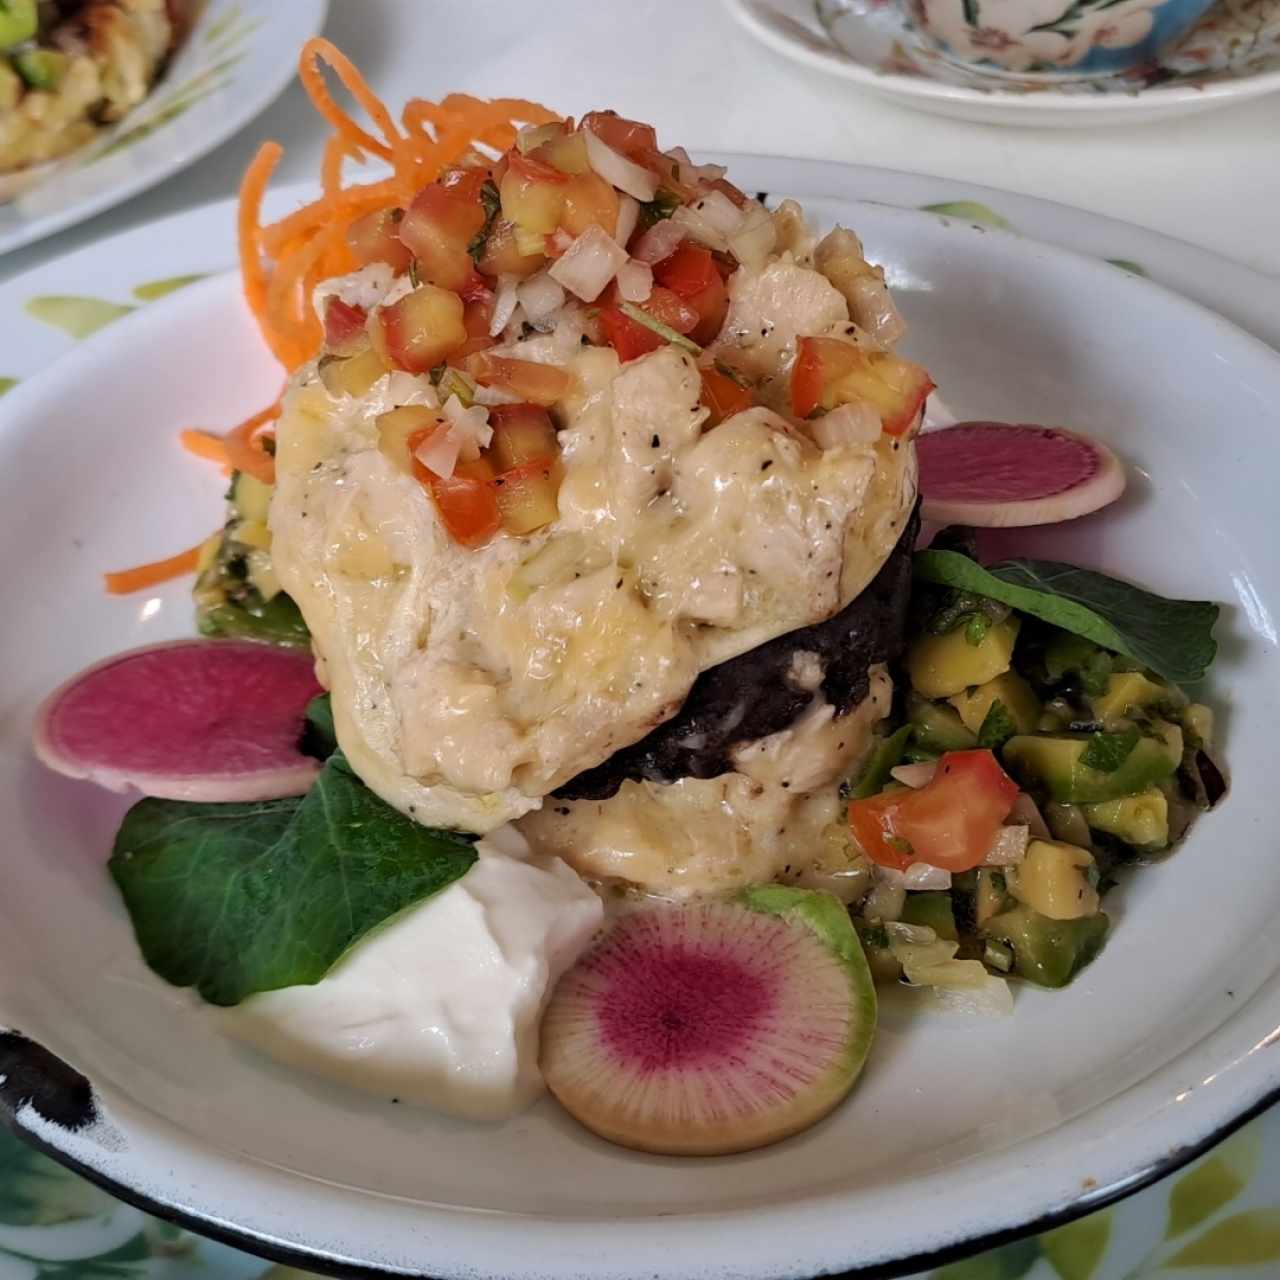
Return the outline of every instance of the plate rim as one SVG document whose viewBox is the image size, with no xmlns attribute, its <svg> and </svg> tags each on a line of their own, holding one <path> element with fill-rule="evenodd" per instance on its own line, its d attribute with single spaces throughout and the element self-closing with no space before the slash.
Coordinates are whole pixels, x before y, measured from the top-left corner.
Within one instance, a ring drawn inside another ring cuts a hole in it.
<svg viewBox="0 0 1280 1280">
<path fill-rule="evenodd" d="M 1280 1084 L 1263 1083 L 1268 1087 L 1252 1091 L 1246 1100 L 1191 1141 L 1116 1178 L 1104 1186 L 1092 1188 L 1028 1221 L 997 1227 L 954 1240 L 934 1250 L 911 1254 L 905 1257 L 865 1262 L 843 1273 L 850 1276 L 903 1274 L 921 1266 L 935 1265 L 1068 1221 L 1105 1206 L 1176 1170 L 1280 1098 Z M 0 1116 L 24 1141 L 32 1141 L 54 1157 L 139 1207 L 260 1255 L 335 1273 L 380 1276 L 403 1269 L 359 1263 L 332 1253 L 312 1252 L 248 1228 L 235 1227 L 177 1203 L 170 1203 L 121 1185 L 108 1175 L 81 1163 L 74 1153 L 52 1146 L 21 1120 L 21 1113 L 0 1105 Z M 204 291 L 226 286 L 230 273 L 222 273 L 126 320 L 82 345 L 73 356 L 26 380 L 0 406 L 0 422 L 57 381 L 69 376 L 67 369 L 89 359 L 101 345 L 114 341 L 113 335 L 148 323 L 154 313 L 166 314 L 186 301 L 190 306 Z M 1203 305 L 1154 280 L 1138 282 L 1165 291 L 1174 307 L 1194 307 L 1208 323 L 1237 331 L 1271 361 L 1280 362 L 1280 354 L 1255 335 Z M 1107 269 L 1097 258 L 1059 245 L 1030 241 L 1052 255 L 1065 255 L 1091 270 Z M 1233 1019 L 1246 1014 L 1257 995 L 1234 1015 L 1181 1055 L 1157 1070 L 1157 1075 L 1194 1054 L 1208 1040 L 1223 1034 Z M 806 1204 L 822 1209 L 847 1197 L 848 1192 L 827 1192 L 814 1195 L 799 1194 L 782 1204 Z M 743 1206 L 686 1218 L 731 1220 L 753 1210 Z M 207 1154 L 233 1167 L 247 1163 L 231 1154 L 208 1149 Z M 931 216 L 916 210 L 887 207 L 894 217 L 916 219 Z M 157 1116 L 160 1126 L 182 1133 L 173 1122 Z M 280 191 L 280 198 L 308 188 L 304 186 Z M 1000 236 L 1028 240 L 1012 232 L 997 231 Z M 200 214 L 198 209 L 174 216 L 186 218 Z M 459 1217 L 464 1211 L 453 1207 L 445 1212 Z M 829 170 L 848 170 L 853 166 L 831 165 Z M 1136 1090 L 1151 1081 L 1148 1077 L 1131 1087 Z M 835 196 L 853 202 L 856 198 Z"/>
<path fill-rule="evenodd" d="M 873 91 L 902 98 L 924 99 L 936 104 L 986 108 L 993 113 L 1004 110 L 1024 113 L 1029 117 L 1071 113 L 1087 116 L 1118 112 L 1136 115 L 1185 107 L 1198 110 L 1259 97 L 1280 90 L 1280 68 L 1200 85 L 1156 85 L 1131 93 L 1087 95 L 1060 93 L 1050 86 L 1038 94 L 1020 94 L 997 88 L 986 91 L 898 73 L 875 71 L 836 49 L 820 50 L 789 39 L 763 21 L 756 11 L 756 6 L 769 0 L 722 0 L 741 28 L 782 56 L 828 72 Z"/>
<path fill-rule="evenodd" d="M 244 113 L 233 112 L 222 118 L 179 159 L 172 159 L 131 175 L 121 182 L 91 193 L 83 199 L 41 217 L 24 220 L 8 231 L 0 225 L 0 255 L 31 246 L 127 201 L 185 170 L 231 139 L 276 103 L 292 82 L 297 70 L 296 57 L 282 59 L 273 74 L 258 82 L 260 92 L 249 96 L 255 104 Z M 288 0 L 287 10 L 296 14 L 304 3 L 311 5 L 313 17 L 302 24 L 314 35 L 322 30 L 327 19 L 331 0 Z M 188 39 L 198 31 L 198 27 L 188 33 Z"/>
</svg>

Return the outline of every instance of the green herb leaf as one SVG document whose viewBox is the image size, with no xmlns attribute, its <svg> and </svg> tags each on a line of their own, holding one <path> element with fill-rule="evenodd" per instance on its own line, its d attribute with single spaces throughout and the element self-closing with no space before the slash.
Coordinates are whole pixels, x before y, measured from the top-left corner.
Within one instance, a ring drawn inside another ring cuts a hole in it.
<svg viewBox="0 0 1280 1280">
<path fill-rule="evenodd" d="M 971 616 L 965 626 L 965 637 L 966 643 L 973 647 L 977 647 L 981 645 L 986 636 L 990 626 L 989 620 L 984 614 L 976 613 Z"/>
<path fill-rule="evenodd" d="M 468 253 L 476 263 L 483 256 L 486 243 L 501 207 L 500 189 L 490 180 L 486 180 L 480 189 L 480 198 L 485 214 L 485 220 L 482 227 L 469 244 Z"/>
<path fill-rule="evenodd" d="M 177 987 L 194 986 L 209 1003 L 230 1006 L 257 992 L 319 982 L 348 948 L 390 917 L 441 890 L 469 870 L 477 856 L 465 837 L 419 826 L 367 790 L 339 752 L 331 758 L 306 797 L 260 802 L 206 805 L 144 798 L 127 813 L 115 843 L 109 868 L 126 902 L 145 961 L 157 974 Z"/>
<path fill-rule="evenodd" d="M 134 311 L 135 307 L 93 297 L 58 295 L 31 297 L 24 310 L 34 319 L 61 329 L 74 339 L 84 339 L 116 320 Z"/>
<path fill-rule="evenodd" d="M 640 203 L 638 222 L 641 228 L 646 229 L 658 222 L 670 218 L 677 208 L 681 207 L 681 201 L 674 193 L 660 188 L 652 201 Z"/>
<path fill-rule="evenodd" d="M 900 763 L 912 732 L 912 725 L 903 726 L 888 737 L 881 740 L 871 753 L 861 773 L 849 792 L 849 799 L 864 799 L 879 793 L 889 780 L 892 769 Z"/>
<path fill-rule="evenodd" d="M 997 699 L 991 704 L 978 731 L 978 747 L 997 750 L 1010 738 L 1016 734 L 1018 728 L 1001 700 Z"/>
<path fill-rule="evenodd" d="M 1203 678 L 1218 649 L 1212 633 L 1220 608 L 1211 602 L 1167 599 L 1102 574 L 1053 561 L 1010 560 L 985 568 L 958 552 L 925 550 L 914 555 L 915 574 L 922 580 L 984 595 L 1138 661 L 1174 683 L 1192 683 Z"/>
<path fill-rule="evenodd" d="M 137 285 L 133 291 L 134 297 L 143 302 L 154 301 L 206 278 L 204 274 L 187 274 L 160 279 Z"/>
<path fill-rule="evenodd" d="M 655 333 L 669 343 L 682 348 L 695 355 L 700 354 L 702 349 L 688 338 L 634 304 L 629 302 L 622 302 L 619 309 L 630 319 Z"/>
<path fill-rule="evenodd" d="M 1113 773 L 1120 767 L 1132 752 L 1140 739 L 1140 733 L 1136 726 L 1132 726 L 1122 733 L 1099 733 L 1092 735 L 1080 758 L 1080 765 L 1104 773 Z"/>
</svg>

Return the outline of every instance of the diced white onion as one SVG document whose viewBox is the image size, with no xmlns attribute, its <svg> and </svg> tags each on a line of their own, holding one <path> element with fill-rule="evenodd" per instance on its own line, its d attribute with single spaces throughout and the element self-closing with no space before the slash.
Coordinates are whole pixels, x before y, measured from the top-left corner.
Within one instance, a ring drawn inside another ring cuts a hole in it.
<svg viewBox="0 0 1280 1280">
<path fill-rule="evenodd" d="M 897 921 L 889 921 L 884 924 L 891 945 L 896 943 L 917 946 L 927 946 L 935 944 L 938 940 L 936 932 L 928 926 L 913 925 Z"/>
<path fill-rule="evenodd" d="M 689 238 L 704 246 L 716 251 L 726 252 L 728 247 L 727 238 L 691 206 L 683 206 L 676 209 L 669 220 L 681 226 Z"/>
<path fill-rule="evenodd" d="M 807 423 L 810 436 L 819 447 L 825 450 L 847 445 L 874 444 L 882 433 L 882 421 L 879 413 L 869 401 L 862 400 L 841 405 Z"/>
<path fill-rule="evenodd" d="M 536 328 L 548 331 L 554 327 L 556 315 L 564 303 L 566 297 L 564 288 L 545 271 L 540 271 L 519 285 L 516 290 L 519 302 L 530 322 Z"/>
<path fill-rule="evenodd" d="M 929 394 L 924 411 L 922 427 L 923 431 L 941 428 L 956 424 L 960 419 L 943 400 L 935 389 Z"/>
<path fill-rule="evenodd" d="M 727 233 L 728 248 L 741 264 L 751 269 L 760 269 L 774 250 L 777 240 L 777 231 L 772 217 L 762 204 L 751 200 L 743 211 L 739 211 L 740 223 L 737 229 Z"/>
<path fill-rule="evenodd" d="M 712 190 L 700 196 L 688 207 L 721 235 L 727 237 L 732 235 L 742 228 L 745 220 L 744 212 L 721 191 Z"/>
<path fill-rule="evenodd" d="M 875 871 L 876 879 L 863 905 L 863 912 L 867 918 L 885 921 L 896 921 L 901 914 L 905 901 L 906 890 L 901 880 L 901 872 L 895 872 L 896 880 L 889 878 L 887 873 L 890 869 L 877 867 Z"/>
<path fill-rule="evenodd" d="M 439 404 L 437 393 L 426 375 L 415 375 L 404 371 L 396 370 L 382 376 L 387 380 L 384 393 L 387 403 L 396 406 L 419 404 L 433 408 L 437 408 Z"/>
<path fill-rule="evenodd" d="M 559 312 L 552 337 L 557 363 L 563 363 L 581 349 L 583 337 L 585 333 L 585 314 L 583 309 L 575 300 L 571 300 Z"/>
<path fill-rule="evenodd" d="M 1021 863 L 1025 858 L 1029 842 L 1029 828 L 1023 825 L 1002 826 L 984 859 L 984 864 L 990 866 L 1012 866 Z"/>
<path fill-rule="evenodd" d="M 548 270 L 552 278 L 582 300 L 588 302 L 594 301 L 627 261 L 627 253 L 600 226 L 592 225 L 577 238 L 561 257 L 556 260 Z M 586 137 L 594 136 L 587 132 Z"/>
<path fill-rule="evenodd" d="M 653 270 L 649 264 L 632 259 L 622 266 L 617 273 L 618 290 L 624 300 L 633 303 L 641 303 L 649 298 L 653 289 Z"/>
<path fill-rule="evenodd" d="M 643 232 L 636 242 L 632 255 L 640 261 L 652 264 L 662 261 L 674 252 L 687 233 L 686 228 L 682 222 L 671 217 L 657 222 Z"/>
<path fill-rule="evenodd" d="M 925 761 L 917 763 L 897 766 L 891 770 L 891 777 L 909 787 L 916 789 L 926 786 L 933 778 L 937 768 L 937 761 Z"/>
<path fill-rule="evenodd" d="M 469 408 L 464 407 L 457 395 L 451 395 L 442 408 L 442 414 L 456 433 L 465 441 L 471 439 L 480 449 L 488 447 L 492 439 L 493 431 L 489 425 L 487 408 L 479 404 L 474 404 Z"/>
<path fill-rule="evenodd" d="M 950 872 L 924 862 L 913 862 L 903 873 L 905 886 L 908 890 L 919 891 L 947 890 L 951 889 L 952 877 Z"/>
<path fill-rule="evenodd" d="M 494 306 L 489 331 L 491 337 L 498 337 L 507 326 L 518 303 L 517 282 L 515 277 L 504 275 L 499 278 L 494 300 Z"/>
<path fill-rule="evenodd" d="M 473 393 L 474 403 L 488 406 L 518 403 L 522 403 L 522 397 L 505 388 L 497 386 L 488 387 L 477 385 Z"/>
<path fill-rule="evenodd" d="M 462 437 L 451 427 L 447 429 L 437 429 L 414 450 L 414 457 L 428 470 L 441 477 L 447 479 L 452 476 L 462 449 Z"/>
<path fill-rule="evenodd" d="M 516 136 L 516 145 L 521 155 L 525 155 L 559 136 L 564 130 L 563 123 L 556 121 L 543 125 L 527 125 L 520 129 Z"/>
<path fill-rule="evenodd" d="M 658 177 L 648 169 L 636 164 L 612 148 L 589 129 L 584 129 L 582 133 L 585 140 L 589 164 L 596 173 L 621 191 L 640 201 L 652 201 L 658 189 Z"/>
<path fill-rule="evenodd" d="M 629 195 L 622 193 L 619 199 L 619 209 L 616 229 L 614 238 L 623 248 L 627 245 L 638 223 L 640 208 L 639 203 Z"/>
<path fill-rule="evenodd" d="M 1032 797 L 1024 792 L 1019 792 L 1009 815 L 1010 821 L 1023 824 L 1028 827 L 1031 838 L 1048 840 L 1052 838 L 1044 818 Z"/>
<path fill-rule="evenodd" d="M 675 147 L 663 153 L 678 164 L 677 178 L 683 183 L 690 186 L 696 186 L 704 182 L 709 183 L 724 177 L 727 172 L 726 166 L 711 164 L 698 165 L 694 163 L 686 150 L 682 147 Z"/>
<path fill-rule="evenodd" d="M 988 973 L 983 984 L 969 987 L 935 985 L 932 990 L 935 997 L 943 1008 L 948 1012 L 970 1015 L 1004 1017 L 1013 1014 L 1013 995 L 1008 982 L 1004 979 Z M 956 963 L 976 964 L 976 961 Z"/>
</svg>

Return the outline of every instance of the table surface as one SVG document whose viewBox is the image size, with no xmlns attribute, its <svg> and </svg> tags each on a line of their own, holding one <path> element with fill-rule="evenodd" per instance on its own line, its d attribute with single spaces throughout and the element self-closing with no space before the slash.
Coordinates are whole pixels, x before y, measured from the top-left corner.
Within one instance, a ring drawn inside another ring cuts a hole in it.
<svg viewBox="0 0 1280 1280">
<path fill-rule="evenodd" d="M 845 161 L 938 175 L 1043 197 L 1146 225 L 1280 278 L 1280 96 L 1156 125 L 1071 131 L 997 128 L 921 115 L 775 57 L 740 30 L 720 0 L 335 0 L 326 33 L 354 58 L 387 102 L 457 90 L 535 98 L 573 115 L 603 105 L 655 123 L 663 140 L 698 151 L 740 151 Z M 1135 1277 L 1207 1263 L 1197 1276 L 1275 1275 L 1280 1258 L 1280 1117 L 1273 1113 L 1208 1158 L 1209 1168 L 1147 1191 L 1121 1208 L 1057 1235 L 1028 1241 L 936 1275 L 958 1280 L 992 1277 Z M 0 1130 L 0 1277 L 31 1280 L 48 1275 L 256 1278 L 266 1265 L 191 1237 L 114 1204 L 27 1153 Z M 78 227 L 0 259 L 0 280 L 99 238 L 231 194 L 259 142 L 272 137 L 287 147 L 277 181 L 311 180 L 317 172 L 325 131 L 296 85 L 238 136 L 163 185 Z M 61 1234 L 94 1221 L 100 1238 L 75 1260 L 68 1261 Z M 247 0 L 250 6 L 291 0 Z"/>
</svg>

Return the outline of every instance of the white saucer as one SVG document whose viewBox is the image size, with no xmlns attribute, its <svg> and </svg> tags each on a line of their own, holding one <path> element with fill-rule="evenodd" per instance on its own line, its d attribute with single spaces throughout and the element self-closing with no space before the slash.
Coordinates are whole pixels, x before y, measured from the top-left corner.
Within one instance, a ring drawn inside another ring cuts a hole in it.
<svg viewBox="0 0 1280 1280">
<path fill-rule="evenodd" d="M 726 0 L 730 10 L 748 31 L 785 57 L 826 71 L 907 105 L 933 113 L 994 124 L 1053 127 L 1143 123 L 1245 101 L 1280 90 L 1280 0 L 1224 0 L 1185 38 L 1155 62 L 1136 71 L 1099 80 L 1050 84 L 1003 75 L 996 77 L 955 66 L 924 45 L 895 0 Z"/>
</svg>

